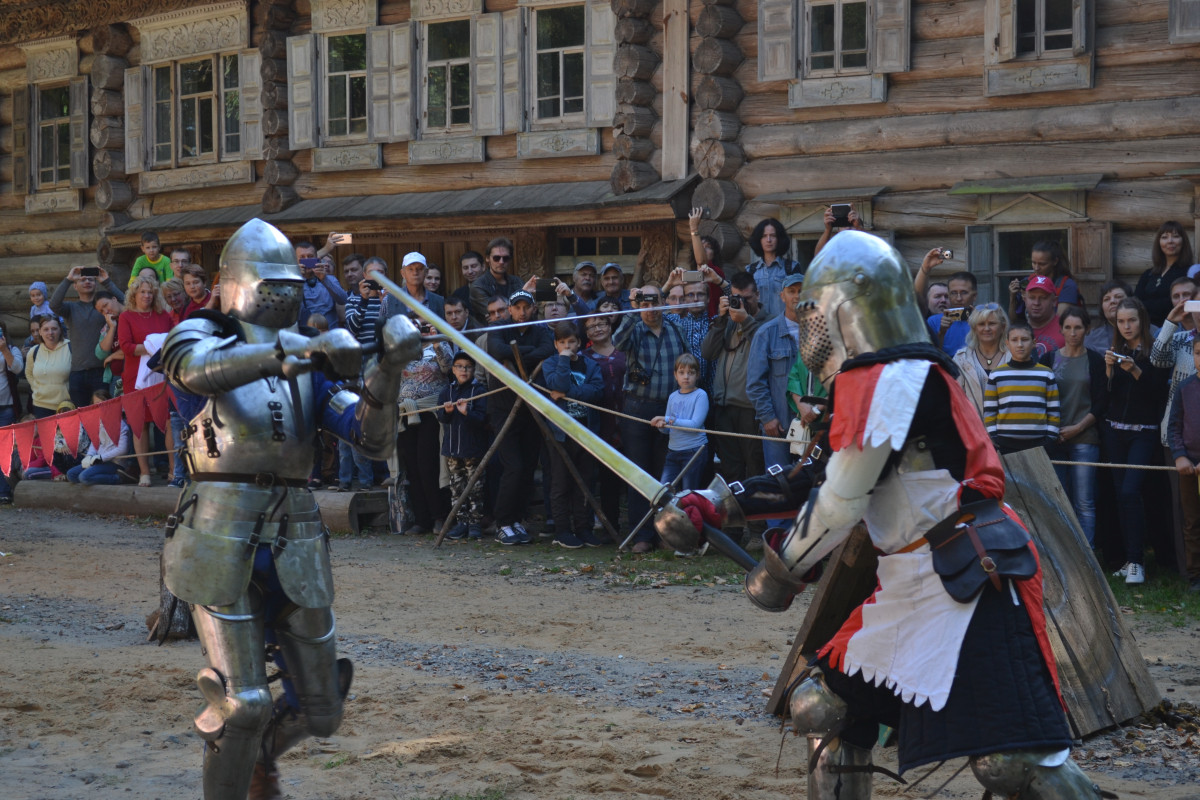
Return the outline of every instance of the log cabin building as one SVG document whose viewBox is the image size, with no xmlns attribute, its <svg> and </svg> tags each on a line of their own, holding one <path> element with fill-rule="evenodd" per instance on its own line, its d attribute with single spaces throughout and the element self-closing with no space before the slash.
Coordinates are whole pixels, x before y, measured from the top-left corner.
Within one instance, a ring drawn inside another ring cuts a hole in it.
<svg viewBox="0 0 1200 800">
<path fill-rule="evenodd" d="M 1062 241 L 1085 296 L 1114 274 L 1132 280 L 1148 265 L 1153 232 L 1167 218 L 1197 227 L 1200 143 L 1200 0 L 223 0 L 0 0 L 0 312 L 11 327 L 27 315 L 29 281 L 57 282 L 74 263 L 101 263 L 126 276 L 144 231 L 157 230 L 165 247 L 184 245 L 211 271 L 227 235 L 252 216 L 264 216 L 293 238 L 322 242 L 329 231 L 354 233 L 353 251 L 382 256 L 396 269 L 402 253 L 416 248 L 443 267 L 448 290 L 458 286 L 457 256 L 503 234 L 515 240 L 518 272 L 565 275 L 580 258 L 619 261 L 630 276 L 657 277 L 689 258 L 686 211 L 704 205 L 724 262 L 738 267 L 753 258 L 744 238 L 762 217 L 777 216 L 793 236 L 793 256 L 810 259 L 826 204 L 852 202 L 870 230 L 892 241 L 913 265 L 935 244 L 955 251 L 942 273 L 968 268 L 980 278 L 981 298 L 1001 300 L 1011 274 L 1027 271 L 1031 242 L 1048 237 Z"/>
</svg>

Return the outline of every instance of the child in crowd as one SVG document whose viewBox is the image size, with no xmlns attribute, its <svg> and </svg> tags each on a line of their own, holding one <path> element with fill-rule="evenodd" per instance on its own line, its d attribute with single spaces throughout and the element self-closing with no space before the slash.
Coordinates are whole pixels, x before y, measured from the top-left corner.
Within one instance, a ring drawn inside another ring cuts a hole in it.
<svg viewBox="0 0 1200 800">
<path fill-rule="evenodd" d="M 364 277 L 359 283 L 357 288 L 359 297 L 355 303 L 347 302 L 345 309 L 345 320 L 347 328 L 360 344 L 367 345 L 375 343 L 381 304 L 381 293 L 380 284 L 371 277 Z"/>
<path fill-rule="evenodd" d="M 1060 402 L 1058 388 L 1053 370 L 1035 361 L 1034 336 L 1032 326 L 1018 322 L 1010 326 L 1007 338 L 1011 359 L 993 370 L 988 379 L 984 394 L 984 425 L 998 451 L 1003 454 L 1045 445 L 1057 440 L 1060 423 Z"/>
<path fill-rule="evenodd" d="M 79 465 L 73 467 L 67 471 L 66 476 L 70 482 L 88 485 L 115 485 L 120 483 L 119 462 L 122 457 L 129 454 L 130 429 L 122 417 L 118 441 L 114 443 L 103 425 L 100 426 L 100 441 L 89 445 Z M 97 405 L 110 399 L 109 392 L 100 390 L 92 394 L 92 404 Z"/>
<path fill-rule="evenodd" d="M 440 408 L 435 412 L 444 429 L 440 453 L 446 458 L 450 479 L 453 502 L 457 503 L 466 489 L 468 479 L 478 466 L 489 445 L 486 406 L 486 399 L 472 399 L 487 390 L 475 378 L 475 360 L 461 350 L 452 359 L 452 381 L 439 395 Z M 447 534 L 447 539 L 458 540 L 467 537 L 475 541 L 482 537 L 483 500 L 483 481 L 476 481 L 457 513 L 457 523 Z"/>
<path fill-rule="evenodd" d="M 578 329 L 573 322 L 560 322 L 554 326 L 555 346 L 558 355 L 543 361 L 543 381 L 553 400 L 581 425 L 595 430 L 598 422 L 593 411 L 573 401 L 597 404 L 603 399 L 604 383 L 602 373 L 594 361 L 581 355 L 582 343 Z M 593 515 L 587 506 L 583 491 L 576 482 L 558 449 L 550 447 L 551 501 L 551 516 L 556 522 L 556 534 L 552 544 L 572 549 L 588 546 L 597 547 L 603 544 L 592 531 Z M 586 452 L 576 441 L 556 426 L 552 426 L 552 435 L 562 446 L 561 452 L 577 466 L 580 474 L 588 475 L 591 471 Z"/>
<path fill-rule="evenodd" d="M 1179 487 L 1181 503 L 1186 508 L 1190 506 L 1192 512 L 1184 518 L 1194 523 L 1184 527 L 1185 562 L 1190 592 L 1200 594 L 1200 528 L 1193 522 L 1200 519 L 1200 485 L 1198 481 L 1200 458 L 1200 376 L 1193 374 L 1178 383 L 1174 388 L 1174 397 L 1170 408 L 1167 427 L 1167 441 L 1179 475 Z M 1200 336 L 1192 341 L 1191 350 L 1196 370 L 1200 373 Z"/>
<path fill-rule="evenodd" d="M 28 292 L 31 304 L 29 318 L 32 319 L 36 317 L 44 315 L 57 316 L 50 306 L 48 300 L 48 294 L 47 285 L 42 281 L 35 281 L 29 285 Z"/>
<path fill-rule="evenodd" d="M 699 360 L 690 353 L 683 353 L 675 360 L 674 375 L 679 389 L 669 395 L 665 415 L 653 417 L 651 424 L 655 427 L 678 426 L 688 428 L 703 428 L 708 413 L 709 403 L 707 393 L 698 387 L 700 371 Z M 668 451 L 661 476 L 661 483 L 668 484 L 675 480 L 697 451 L 707 449 L 707 437 L 705 433 L 671 429 L 669 433 Z M 706 457 L 702 452 L 681 480 L 681 489 L 697 489 Z"/>
<path fill-rule="evenodd" d="M 164 283 L 174 277 L 174 272 L 171 267 L 170 259 L 161 253 L 161 246 L 157 232 L 149 231 L 142 234 L 141 239 L 141 249 L 143 254 L 136 259 L 132 269 L 128 288 L 132 288 L 133 283 L 140 274 L 143 269 L 154 270 L 156 283 Z"/>
<path fill-rule="evenodd" d="M 314 329 L 319 333 L 325 333 L 329 331 L 329 324 L 327 319 L 322 313 L 314 313 L 309 315 L 305 323 L 306 326 Z"/>
</svg>

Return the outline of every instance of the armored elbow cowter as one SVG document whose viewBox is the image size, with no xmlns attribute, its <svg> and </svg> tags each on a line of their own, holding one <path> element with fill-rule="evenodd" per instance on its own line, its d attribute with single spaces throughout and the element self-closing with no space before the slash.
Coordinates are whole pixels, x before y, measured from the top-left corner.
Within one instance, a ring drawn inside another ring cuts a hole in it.
<svg viewBox="0 0 1200 800">
<path fill-rule="evenodd" d="M 383 459 L 390 455 L 395 445 L 397 426 L 397 413 L 396 404 L 404 367 L 420 356 L 422 346 L 419 333 L 408 317 L 397 317 L 388 319 L 381 331 L 382 352 L 379 359 L 365 370 L 362 383 L 361 397 L 347 391 L 341 392 L 330 401 L 335 410 L 349 406 L 350 401 L 357 401 L 355 415 L 358 440 L 354 443 L 362 453 L 374 459 Z"/>
<path fill-rule="evenodd" d="M 163 347 L 164 372 L 171 383 L 193 394 L 211 397 L 226 393 L 265 377 L 277 377 L 283 375 L 283 364 L 273 343 L 250 344 L 238 341 L 236 336 L 230 335 L 214 320 L 199 318 L 192 318 L 184 321 L 171 330 Z"/>
</svg>

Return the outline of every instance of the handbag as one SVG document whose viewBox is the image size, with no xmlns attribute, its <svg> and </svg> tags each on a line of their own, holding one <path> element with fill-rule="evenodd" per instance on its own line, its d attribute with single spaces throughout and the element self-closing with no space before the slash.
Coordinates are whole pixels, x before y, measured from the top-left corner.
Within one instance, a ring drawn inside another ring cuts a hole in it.
<svg viewBox="0 0 1200 800">
<path fill-rule="evenodd" d="M 1035 576 L 1038 566 L 1036 557 L 1030 546 L 1032 540 L 1026 528 L 1006 514 L 998 500 L 982 500 L 962 506 L 958 513 L 942 521 L 924 536 L 931 546 L 934 570 L 940 577 L 947 592 L 958 602 L 967 603 L 976 597 L 989 581 L 997 591 L 1002 590 L 1002 578 L 1025 579 Z"/>
</svg>

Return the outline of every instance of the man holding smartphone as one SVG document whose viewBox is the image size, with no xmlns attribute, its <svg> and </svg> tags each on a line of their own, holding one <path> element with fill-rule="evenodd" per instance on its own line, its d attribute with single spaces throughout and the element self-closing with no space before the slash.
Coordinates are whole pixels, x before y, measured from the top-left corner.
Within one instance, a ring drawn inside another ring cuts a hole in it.
<svg viewBox="0 0 1200 800">
<path fill-rule="evenodd" d="M 94 392 L 105 387 L 103 379 L 104 365 L 94 353 L 106 321 L 103 314 L 93 308 L 92 303 L 98 284 L 123 303 L 126 296 L 112 280 L 104 268 L 95 266 L 74 266 L 56 288 L 49 301 L 51 309 L 66 321 L 70 331 L 71 365 L 68 388 L 71 400 L 77 408 L 89 405 Z M 75 301 L 66 301 L 67 289 L 73 286 L 79 298 Z"/>
<path fill-rule="evenodd" d="M 332 275 L 328 265 L 320 260 L 316 248 L 312 243 L 305 241 L 295 245 L 295 253 L 304 281 L 302 286 L 303 300 L 299 321 L 303 325 L 312 314 L 321 313 L 329 323 L 331 328 L 340 327 L 339 318 L 336 312 L 336 306 L 344 306 L 347 300 L 347 295 Z"/>
</svg>

